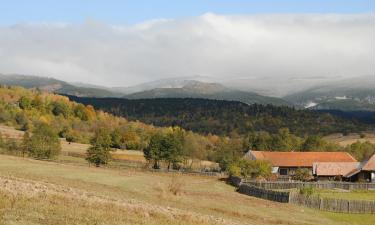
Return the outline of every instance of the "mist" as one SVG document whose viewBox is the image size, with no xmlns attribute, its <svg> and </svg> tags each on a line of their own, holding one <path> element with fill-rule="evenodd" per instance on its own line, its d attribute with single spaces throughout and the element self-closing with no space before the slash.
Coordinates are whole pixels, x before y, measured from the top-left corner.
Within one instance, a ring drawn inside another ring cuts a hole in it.
<svg viewBox="0 0 375 225">
<path fill-rule="evenodd" d="M 330 80 L 374 75 L 375 43 L 375 14 L 287 14 L 247 15 L 221 15 L 207 13 L 201 16 L 182 19 L 158 19 L 130 26 L 107 24 L 92 19 L 81 24 L 61 23 L 27 23 L 0 27 L 0 73 L 11 73 L 46 76 L 73 82 L 80 82 L 111 86 L 129 86 L 158 79 L 176 77 L 202 76 L 214 81 L 222 81 L 231 86 L 243 89 L 255 89 L 261 92 L 274 91 L 273 95 L 282 95 L 294 88 L 299 88 Z"/>
</svg>

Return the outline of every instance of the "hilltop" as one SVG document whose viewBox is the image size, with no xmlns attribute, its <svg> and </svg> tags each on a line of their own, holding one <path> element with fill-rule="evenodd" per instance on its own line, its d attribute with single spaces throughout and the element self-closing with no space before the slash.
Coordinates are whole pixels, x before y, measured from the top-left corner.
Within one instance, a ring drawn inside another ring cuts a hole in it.
<svg viewBox="0 0 375 225">
<path fill-rule="evenodd" d="M 260 104 L 285 105 L 292 105 L 286 101 L 279 98 L 263 96 L 257 94 L 253 92 L 240 91 L 238 90 L 228 88 L 220 84 L 216 83 L 206 83 L 198 81 L 191 80 L 186 82 L 182 87 L 166 88 L 157 88 L 134 93 L 123 96 L 124 98 L 131 99 L 143 99 L 166 98 L 197 98 L 217 100 L 239 101 L 248 104 Z"/>
<path fill-rule="evenodd" d="M 10 75 L 6 75 L 0 74 L 0 84 L 4 85 L 13 86 L 21 86 L 25 88 L 29 88 L 38 89 L 49 92 L 54 93 L 73 95 L 79 96 L 94 97 L 111 97 L 120 96 L 120 94 L 107 90 L 96 87 L 90 87 L 76 86 L 66 82 L 52 78 L 46 77 L 19 75 L 14 74 Z"/>
<path fill-rule="evenodd" d="M 0 84 L 12 86 L 21 86 L 25 88 L 32 88 L 59 94 L 79 96 L 82 97 L 119 97 L 131 99 L 173 98 L 200 98 L 220 100 L 240 101 L 247 104 L 256 104 L 291 105 L 290 103 L 280 98 L 263 96 L 254 92 L 244 91 L 228 88 L 218 83 L 199 81 L 202 78 L 195 78 L 190 80 L 189 78 L 173 79 L 165 79 L 129 87 L 107 87 L 82 83 L 70 83 L 52 78 L 44 77 L 20 75 L 0 75 Z"/>
</svg>

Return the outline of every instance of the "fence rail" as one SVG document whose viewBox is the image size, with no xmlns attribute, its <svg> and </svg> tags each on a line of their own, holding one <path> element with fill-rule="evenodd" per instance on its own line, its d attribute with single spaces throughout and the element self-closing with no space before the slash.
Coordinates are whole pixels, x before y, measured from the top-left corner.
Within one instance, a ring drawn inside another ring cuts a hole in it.
<svg viewBox="0 0 375 225">
<path fill-rule="evenodd" d="M 264 199 L 279 202 L 284 203 L 288 203 L 289 201 L 289 196 L 290 192 L 286 191 L 287 192 L 283 192 L 268 190 L 254 186 L 246 184 L 241 184 L 239 187 L 238 192 L 248 195 Z"/>
<path fill-rule="evenodd" d="M 375 183 L 360 183 L 338 182 L 266 182 L 246 181 L 246 180 L 242 182 L 255 186 L 260 187 L 267 189 L 298 189 L 307 187 L 311 187 L 319 189 L 333 189 L 358 190 L 368 190 L 375 189 Z"/>
<path fill-rule="evenodd" d="M 284 203 L 289 203 L 319 210 L 340 213 L 375 214 L 375 201 L 338 199 L 330 198 L 323 198 L 318 195 L 310 195 L 310 196 L 301 194 L 298 189 L 304 187 L 326 188 L 329 189 L 335 188 L 350 189 L 369 189 L 373 187 L 371 183 L 357 183 L 327 182 L 323 183 L 293 182 L 253 182 L 245 181 L 238 177 L 230 177 L 229 182 L 238 188 L 238 192 L 251 196 L 273 201 Z M 292 189 L 285 191 L 276 191 L 271 189 Z"/>
<path fill-rule="evenodd" d="M 338 199 L 330 198 L 322 198 L 318 196 L 306 196 L 299 193 L 295 191 L 291 191 L 289 198 L 289 203 L 294 204 L 301 205 L 310 208 L 326 211 L 340 213 L 348 213 L 375 214 L 375 201 L 355 200 Z"/>
</svg>

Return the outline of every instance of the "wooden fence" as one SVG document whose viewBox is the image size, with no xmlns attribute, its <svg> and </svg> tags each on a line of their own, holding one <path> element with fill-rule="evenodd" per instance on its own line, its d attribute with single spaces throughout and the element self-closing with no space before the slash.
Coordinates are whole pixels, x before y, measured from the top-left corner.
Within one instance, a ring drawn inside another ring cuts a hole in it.
<svg viewBox="0 0 375 225">
<path fill-rule="evenodd" d="M 229 183 L 232 185 L 236 187 L 239 187 L 241 184 L 243 180 L 241 177 L 233 176 L 229 176 L 228 180 L 228 184 Z"/>
<path fill-rule="evenodd" d="M 289 195 L 289 203 L 294 204 L 301 205 L 310 208 L 326 211 L 338 213 L 352 213 L 371 214 L 375 214 L 375 201 L 355 200 L 338 199 L 328 198 L 322 198 L 318 196 L 308 196 L 298 193 L 298 191 L 291 191 Z"/>
<path fill-rule="evenodd" d="M 289 202 L 289 193 L 291 192 L 285 191 L 287 192 L 267 190 L 263 188 L 261 188 L 254 186 L 246 184 L 240 184 L 238 191 L 240 193 L 264 199 L 278 202 L 287 203 Z"/>
<path fill-rule="evenodd" d="M 305 187 L 324 188 L 361 189 L 370 189 L 372 184 L 364 183 L 358 183 L 357 185 L 349 183 L 333 182 L 319 183 L 297 182 L 292 182 L 288 183 L 284 182 L 244 182 L 240 177 L 230 177 L 229 182 L 238 188 L 238 192 L 244 194 L 255 197 L 278 202 L 285 203 L 289 203 L 319 210 L 340 213 L 375 214 L 375 201 L 357 200 L 352 200 L 328 198 L 323 198 L 318 195 L 311 195 L 311 196 L 300 194 L 298 189 Z M 281 191 L 269 190 L 272 189 L 291 189 L 287 191 Z"/>
<path fill-rule="evenodd" d="M 311 187 L 319 189 L 333 189 L 338 188 L 336 189 L 355 190 L 368 190 L 375 189 L 375 183 L 360 183 L 338 182 L 266 182 L 246 181 L 246 180 L 242 182 L 255 186 L 260 187 L 267 189 L 299 189 L 307 187 Z"/>
</svg>

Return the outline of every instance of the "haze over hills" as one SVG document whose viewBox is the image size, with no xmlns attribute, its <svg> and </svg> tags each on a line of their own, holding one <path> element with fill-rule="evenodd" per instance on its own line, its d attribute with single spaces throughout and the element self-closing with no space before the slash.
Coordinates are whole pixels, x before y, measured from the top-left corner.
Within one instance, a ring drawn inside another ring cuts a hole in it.
<svg viewBox="0 0 375 225">
<path fill-rule="evenodd" d="M 37 88 L 41 90 L 63 94 L 79 96 L 94 97 L 115 97 L 120 95 L 113 92 L 103 89 L 96 88 L 90 87 L 79 87 L 57 79 L 46 77 L 31 76 L 21 75 L 6 75 L 0 74 L 0 84 L 14 86 L 21 86 L 27 88 Z"/>
<path fill-rule="evenodd" d="M 190 76 L 188 77 L 178 77 L 161 79 L 143 83 L 137 85 L 124 87 L 112 87 L 112 90 L 122 93 L 126 94 L 130 94 L 154 89 L 163 88 L 181 88 L 192 81 L 197 81 L 209 83 L 213 83 L 215 82 L 213 78 L 202 76 Z"/>
<path fill-rule="evenodd" d="M 201 98 L 219 100 L 239 101 L 248 104 L 267 104 L 293 106 L 300 108 L 307 108 L 317 110 L 365 111 L 375 111 L 375 77 L 371 76 L 333 80 L 320 77 L 305 79 L 290 78 L 271 81 L 267 78 L 260 79 L 250 78 L 244 79 L 242 83 L 238 80 L 234 79 L 230 81 L 221 79 L 215 80 L 210 77 L 202 76 L 183 77 L 163 79 L 128 87 L 108 87 L 83 83 L 70 83 L 53 78 L 22 75 L 6 75 L 0 74 L 0 83 L 7 85 L 16 85 L 28 88 L 37 88 L 44 90 L 61 94 L 85 97 L 115 97 L 132 99 L 177 98 Z M 274 95 L 263 95 L 259 93 L 285 93 L 287 87 L 290 94 L 282 97 L 270 97 Z"/>
<path fill-rule="evenodd" d="M 252 92 L 248 92 L 231 89 L 217 83 L 207 83 L 196 81 L 190 80 L 185 80 L 185 84 L 181 87 L 165 88 L 157 88 L 126 95 L 123 97 L 130 99 L 141 99 L 164 98 L 199 98 L 219 100 L 239 101 L 248 104 L 255 104 L 253 103 L 261 104 L 284 105 L 292 105 L 286 101 L 279 98 L 262 96 Z"/>
<path fill-rule="evenodd" d="M 124 88 L 113 88 L 83 83 L 76 83 L 72 84 L 52 78 L 20 75 L 0 75 L 0 84 L 24 86 L 26 88 L 37 88 L 44 90 L 61 94 L 85 97 L 119 97 L 133 99 L 158 98 L 201 98 L 222 100 L 239 101 L 248 104 L 252 104 L 256 103 L 261 104 L 286 105 L 292 105 L 286 101 L 279 98 L 263 96 L 257 94 L 253 92 L 248 92 L 231 89 L 224 86 L 218 83 L 206 83 L 198 80 L 208 80 L 206 77 L 190 77 L 174 79 L 165 79 L 147 83 L 132 87 Z M 197 80 L 190 80 L 188 78 L 193 78 Z M 136 90 L 140 90 L 140 92 L 135 92 Z"/>
<path fill-rule="evenodd" d="M 302 106 L 306 108 L 351 111 L 375 111 L 375 77 L 371 76 L 364 76 L 355 78 L 338 80 L 337 81 L 319 85 L 313 87 L 287 96 L 284 99 L 293 103 L 298 106 Z"/>
</svg>

